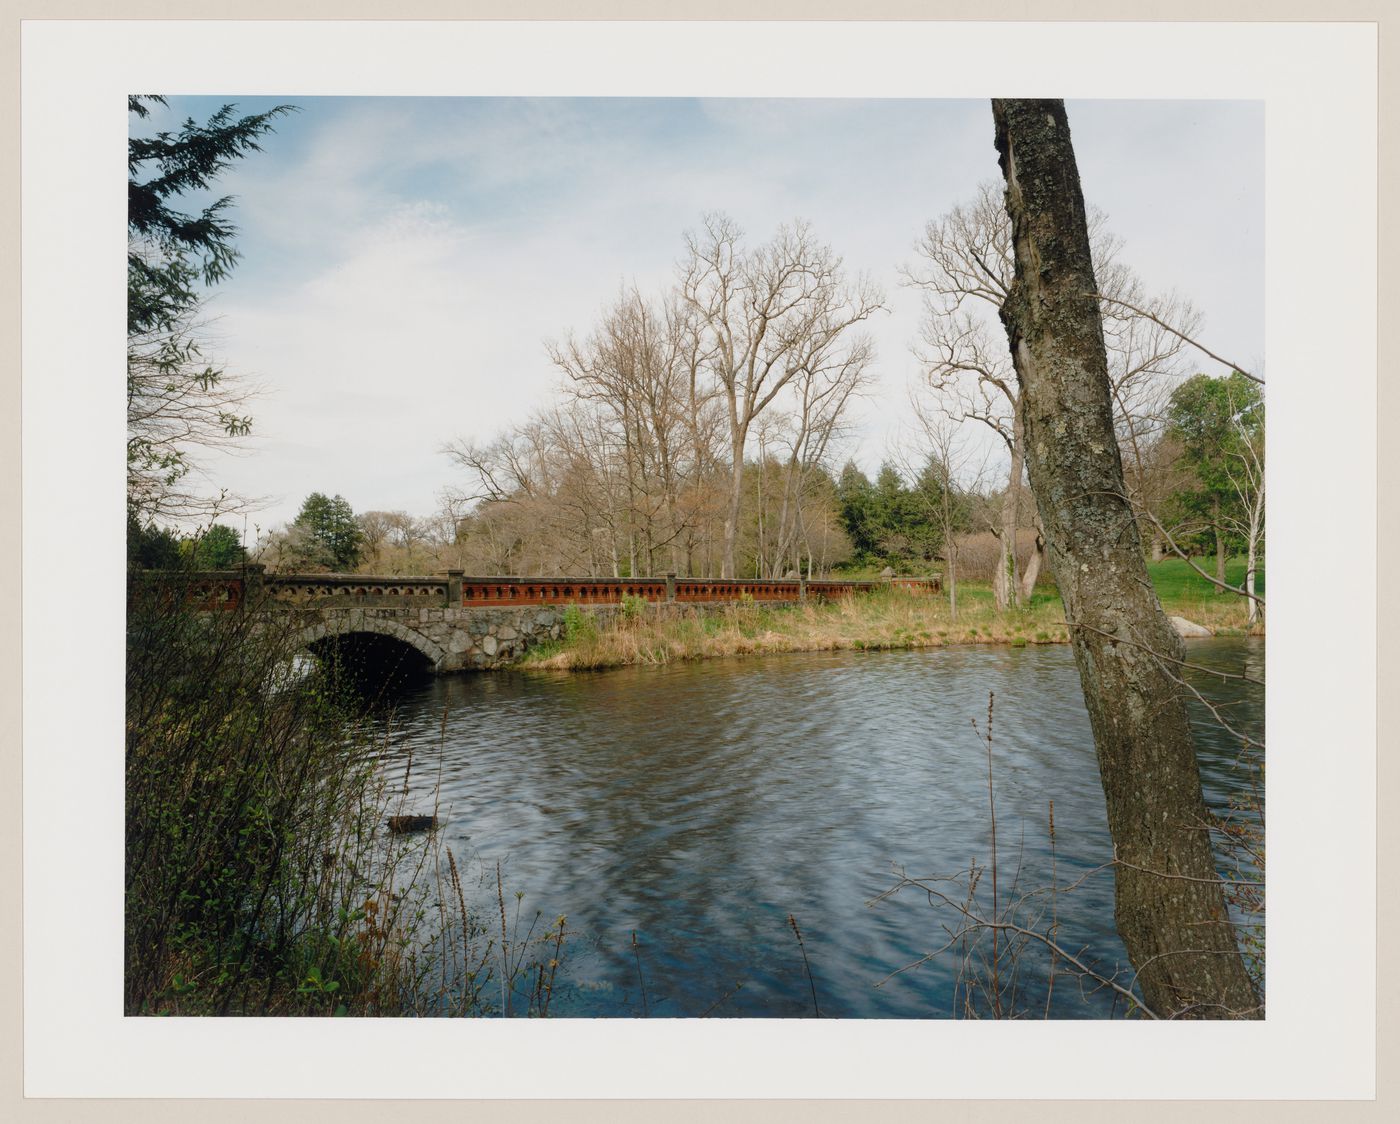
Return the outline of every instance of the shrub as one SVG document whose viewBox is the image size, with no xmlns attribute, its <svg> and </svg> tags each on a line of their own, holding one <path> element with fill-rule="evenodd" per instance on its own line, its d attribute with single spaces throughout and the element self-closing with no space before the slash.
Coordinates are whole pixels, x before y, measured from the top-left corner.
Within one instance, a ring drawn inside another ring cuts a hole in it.
<svg viewBox="0 0 1400 1124">
<path fill-rule="evenodd" d="M 565 607 L 563 615 L 564 635 L 566 642 L 575 643 L 596 639 L 598 632 L 596 622 L 591 614 L 587 614 L 577 605 L 572 604 Z"/>
<path fill-rule="evenodd" d="M 373 728 L 354 711 L 333 670 L 297 679 L 286 670 L 294 647 L 289 634 L 246 612 L 195 613 L 175 580 L 160 584 L 134 582 L 128 605 L 126 705 L 125 1010 L 128 1015 L 471 1014 L 490 971 L 482 971 L 483 942 L 459 892 L 429 933 L 424 924 L 441 849 L 436 835 L 392 835 L 385 827 L 393 798 L 377 765 Z"/>
</svg>

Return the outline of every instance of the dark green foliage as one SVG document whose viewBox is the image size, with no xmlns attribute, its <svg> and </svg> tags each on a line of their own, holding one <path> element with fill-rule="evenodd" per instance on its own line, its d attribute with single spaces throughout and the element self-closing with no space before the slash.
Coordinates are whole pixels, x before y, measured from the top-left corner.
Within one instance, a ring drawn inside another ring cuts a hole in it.
<svg viewBox="0 0 1400 1124">
<path fill-rule="evenodd" d="M 172 530 L 158 527 L 153 523 L 143 523 L 134 509 L 129 506 L 127 516 L 127 561 L 129 567 L 139 569 L 160 569 L 171 570 L 179 568 L 184 564 L 179 540 Z"/>
<path fill-rule="evenodd" d="M 1168 412 L 1168 421 L 1172 434 L 1181 442 L 1184 456 L 1193 469 L 1202 487 L 1216 492 L 1230 489 L 1230 455 L 1243 434 L 1248 434 L 1264 422 L 1262 388 L 1239 372 L 1233 372 L 1228 376 L 1218 379 L 1200 373 L 1183 382 L 1172 394 Z"/>
<path fill-rule="evenodd" d="M 852 463 L 847 463 L 836 486 L 843 524 L 854 547 L 856 566 L 888 565 L 901 570 L 924 570 L 938 555 L 942 547 L 942 536 L 937 514 L 942 492 L 938 475 L 933 464 L 927 467 L 911 487 L 892 464 L 883 464 L 874 484 Z"/>
<path fill-rule="evenodd" d="M 842 471 L 836 488 L 842 520 L 853 547 L 856 563 L 864 565 L 877 555 L 877 531 L 873 522 L 874 490 L 869 480 L 853 462 L 848 462 Z"/>
<path fill-rule="evenodd" d="M 294 109 L 284 104 L 263 113 L 234 119 L 235 106 L 226 105 L 203 125 L 188 118 L 176 132 L 163 131 L 151 137 L 128 139 L 128 335 L 171 328 L 198 301 L 197 284 L 212 285 L 225 277 L 239 255 L 232 244 L 237 230 L 226 217 L 232 198 L 222 196 L 192 214 L 176 208 L 180 196 L 210 189 L 213 181 L 237 159 L 260 148 L 258 139 L 272 130 L 274 120 Z M 165 99 L 155 94 L 128 97 L 128 110 L 142 120 L 150 114 L 147 103 L 165 105 Z"/>
<path fill-rule="evenodd" d="M 233 569 L 246 562 L 248 556 L 237 532 L 228 526 L 215 523 L 194 538 L 185 540 L 182 547 L 188 554 L 194 568 L 198 570 L 220 570 Z"/>
<path fill-rule="evenodd" d="M 297 517 L 290 526 L 285 550 L 288 560 L 299 568 L 323 569 L 341 572 L 351 571 L 361 562 L 364 540 L 363 531 L 349 503 L 339 495 L 329 498 L 317 491 L 306 498 Z"/>
<path fill-rule="evenodd" d="M 127 561 L 130 568 L 149 570 L 218 570 L 235 569 L 247 561 L 248 556 L 237 532 L 228 526 L 216 523 L 190 537 L 181 537 L 172 529 L 157 526 L 154 522 L 143 522 L 135 509 L 129 506 L 127 521 Z"/>
<path fill-rule="evenodd" d="M 1173 493 L 1168 505 L 1168 519 L 1182 529 L 1173 535 L 1181 546 L 1203 550 L 1216 534 L 1222 535 L 1227 549 L 1239 549 L 1243 544 L 1227 529 L 1238 521 L 1230 518 L 1241 497 L 1237 485 L 1241 444 L 1256 437 L 1264 424 L 1264 401 L 1260 386 L 1237 371 L 1219 379 L 1199 373 L 1182 383 L 1172 395 L 1168 411 L 1169 433 L 1181 444 L 1183 460 L 1190 470 L 1191 484 Z"/>
</svg>

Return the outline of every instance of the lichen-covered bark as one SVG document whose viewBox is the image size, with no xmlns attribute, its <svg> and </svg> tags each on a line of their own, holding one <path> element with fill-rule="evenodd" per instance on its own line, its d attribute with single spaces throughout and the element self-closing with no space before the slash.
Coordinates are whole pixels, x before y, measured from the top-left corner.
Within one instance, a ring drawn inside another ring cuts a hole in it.
<svg viewBox="0 0 1400 1124">
<path fill-rule="evenodd" d="M 1021 388 L 1029 474 L 1064 604 L 1094 735 L 1116 857 L 1116 921 L 1148 1006 L 1161 1016 L 1212 1018 L 1260 1016 L 1259 999 L 1240 958 L 1210 851 L 1206 810 L 1182 692 L 1170 661 L 1181 649 L 1148 579 L 1139 535 L 1128 501 L 1114 428 L 1101 320 L 1080 185 L 1063 101 L 996 98 L 992 108 L 1014 239 L 1015 281 L 1001 312 Z"/>
</svg>

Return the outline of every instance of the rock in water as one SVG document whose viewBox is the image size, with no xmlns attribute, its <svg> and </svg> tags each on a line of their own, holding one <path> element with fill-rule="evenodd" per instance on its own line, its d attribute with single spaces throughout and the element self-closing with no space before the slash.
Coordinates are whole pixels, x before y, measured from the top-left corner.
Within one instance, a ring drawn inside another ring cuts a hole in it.
<svg viewBox="0 0 1400 1124">
<path fill-rule="evenodd" d="M 1214 635 L 1210 629 L 1179 616 L 1170 616 L 1169 620 L 1178 635 L 1184 638 L 1194 638 L 1209 637 Z"/>
<path fill-rule="evenodd" d="M 390 832 L 397 834 L 431 830 L 438 826 L 438 820 L 436 815 L 397 815 L 388 817 L 388 827 Z"/>
</svg>

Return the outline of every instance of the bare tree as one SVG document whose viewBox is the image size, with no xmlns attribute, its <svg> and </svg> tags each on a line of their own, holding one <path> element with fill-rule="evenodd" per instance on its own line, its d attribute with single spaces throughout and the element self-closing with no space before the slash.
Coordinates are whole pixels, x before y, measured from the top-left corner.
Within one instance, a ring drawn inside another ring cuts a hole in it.
<svg viewBox="0 0 1400 1124">
<path fill-rule="evenodd" d="M 932 409 L 911 391 L 910 396 L 911 413 L 920 431 L 920 445 L 927 453 L 927 465 L 935 471 L 940 486 L 931 512 L 940 530 L 945 565 L 944 586 L 947 592 L 951 619 L 957 621 L 957 594 L 959 537 L 968 529 L 971 513 L 963 477 L 971 461 L 971 451 L 964 440 L 963 423 L 941 411 Z M 906 471 L 916 474 L 906 460 Z"/>
<path fill-rule="evenodd" d="M 694 376 L 694 335 L 683 306 L 672 305 L 659 311 L 634 289 L 621 295 L 587 340 L 548 346 L 551 359 L 566 377 L 566 387 L 576 403 L 600 412 L 618 458 L 618 475 L 625 498 L 619 516 L 623 525 L 630 574 L 652 574 L 664 558 L 673 569 L 684 570 L 687 528 L 680 496 L 692 477 L 711 457 L 697 447 L 697 430 L 710 406 L 711 391 Z"/>
<path fill-rule="evenodd" d="M 1246 412 L 1240 411 L 1233 416 L 1234 440 L 1226 456 L 1225 474 L 1235 492 L 1236 504 L 1227 519 L 1232 530 L 1246 542 L 1246 566 L 1244 592 L 1247 602 L 1247 623 L 1251 628 L 1259 622 L 1263 601 L 1256 593 L 1256 577 L 1263 542 L 1266 492 L 1265 461 L 1265 423 L 1263 402 Z"/>
<path fill-rule="evenodd" d="M 1032 502 L 1027 512 L 1022 488 L 1025 472 L 1024 428 L 1019 388 L 1002 334 L 991 318 L 1001 308 L 1013 281 L 1011 230 L 998 190 L 991 182 L 982 184 L 973 200 L 928 223 L 916 247 L 922 264 L 903 270 L 907 282 L 924 290 L 925 317 L 916 351 L 927 381 L 950 417 L 975 420 L 988 427 L 1007 450 L 1009 468 L 999 520 L 989 526 L 997 538 L 1002 559 L 992 581 L 999 609 L 1029 600 L 1045 558 L 1045 541 L 1039 515 Z M 1151 297 L 1128 268 L 1117 261 L 1121 243 L 1107 230 L 1105 214 L 1092 210 L 1087 221 L 1103 298 L 1104 327 L 1119 440 L 1129 460 L 1131 482 L 1146 476 L 1156 438 L 1160 437 L 1169 382 L 1183 373 L 1181 358 L 1187 344 L 1181 332 L 1195 332 L 1200 318 L 1187 301 L 1176 296 Z M 1018 566 L 1018 530 L 1025 525 L 1034 529 L 1034 548 L 1023 573 Z M 1180 325 L 1180 331 L 1165 327 L 1167 321 Z M 1136 490 L 1146 497 L 1150 489 L 1144 486 Z"/>
<path fill-rule="evenodd" d="M 1024 450 L 1018 388 L 1005 347 L 994 333 L 988 313 L 1002 306 L 1010 287 L 1013 270 L 1009 225 L 991 182 L 980 185 L 975 199 L 928 223 L 916 248 L 924 262 L 922 270 L 904 269 L 906 281 L 923 289 L 925 313 L 920 345 L 915 348 L 930 386 L 939 396 L 946 413 L 956 420 L 975 420 L 988 427 L 1006 448 L 1010 462 L 1000 521 L 989 526 L 999 542 L 1000 560 L 992 582 L 997 606 L 1000 611 L 1020 602 L 1016 545 L 1021 486 L 1024 476 Z"/>
<path fill-rule="evenodd" d="M 743 247 L 741 230 L 726 215 L 707 214 L 700 232 L 687 234 L 688 257 L 681 267 L 680 294 L 697 321 L 707 368 L 720 387 L 728 418 L 730 485 L 724 524 L 721 576 L 733 578 L 748 434 L 755 421 L 799 372 L 811 366 L 814 356 L 822 355 L 833 361 L 840 346 L 850 346 L 846 331 L 882 307 L 882 294 L 864 279 L 849 287 L 843 279 L 841 260 L 815 240 L 809 227 L 801 222 L 781 229 L 770 242 L 752 251 Z"/>
<path fill-rule="evenodd" d="M 207 326 L 197 321 L 195 309 L 178 319 L 127 337 L 127 500 L 140 519 L 204 520 L 253 507 L 253 500 L 233 500 L 223 491 L 214 497 L 196 483 L 204 474 L 202 456 L 210 452 L 235 452 L 251 430 L 252 422 L 246 411 L 256 388 L 203 358 L 200 338 L 209 335 Z"/>
<path fill-rule="evenodd" d="M 798 546 L 805 532 L 806 505 L 814 479 L 827 466 L 833 443 L 844 435 L 847 409 L 853 396 L 861 392 L 869 382 L 869 364 L 873 356 L 873 343 L 864 335 L 853 338 L 849 347 L 835 348 L 836 339 L 826 341 L 827 346 L 809 353 L 791 381 L 791 407 L 776 439 L 788 449 L 782 472 L 776 544 L 767 576 L 778 577 L 792 569 L 800 569 Z"/>
<path fill-rule="evenodd" d="M 1180 649 L 1147 577 L 1136 520 L 1126 492 L 1115 429 L 1100 303 L 1090 245 L 1089 228 L 1063 101 L 998 98 L 991 104 L 1013 238 L 1016 277 L 1000 311 L 1023 396 L 1030 478 L 1041 511 L 1094 735 L 1117 860 L 1115 919 L 1148 1004 L 1155 1012 L 1184 1017 L 1259 1017 L 1260 1001 L 1235 943 L 1209 843 L 1207 814 L 1181 686 L 1162 656 Z"/>
<path fill-rule="evenodd" d="M 620 293 L 587 334 L 547 346 L 562 377 L 563 400 L 487 443 L 458 441 L 444 449 L 468 480 L 448 497 L 468 538 L 487 537 L 486 557 L 517 570 L 651 575 L 663 566 L 689 574 L 735 573 L 738 538 L 756 518 L 755 573 L 783 573 L 807 546 L 809 570 L 815 562 L 806 517 L 821 491 L 819 477 L 833 443 L 840 437 L 847 404 L 866 381 L 874 349 L 867 337 L 850 329 L 879 307 L 879 295 L 868 283 L 845 284 L 840 261 L 803 226 L 783 229 L 770 243 L 750 252 L 740 247 L 738 229 L 726 218 L 710 216 L 703 236 L 692 236 L 680 287 L 654 302 L 634 288 Z M 744 477 L 749 440 L 763 428 L 759 461 L 774 460 L 756 479 L 756 508 L 748 509 Z M 841 545 L 824 529 L 822 550 L 838 551 Z"/>
</svg>

